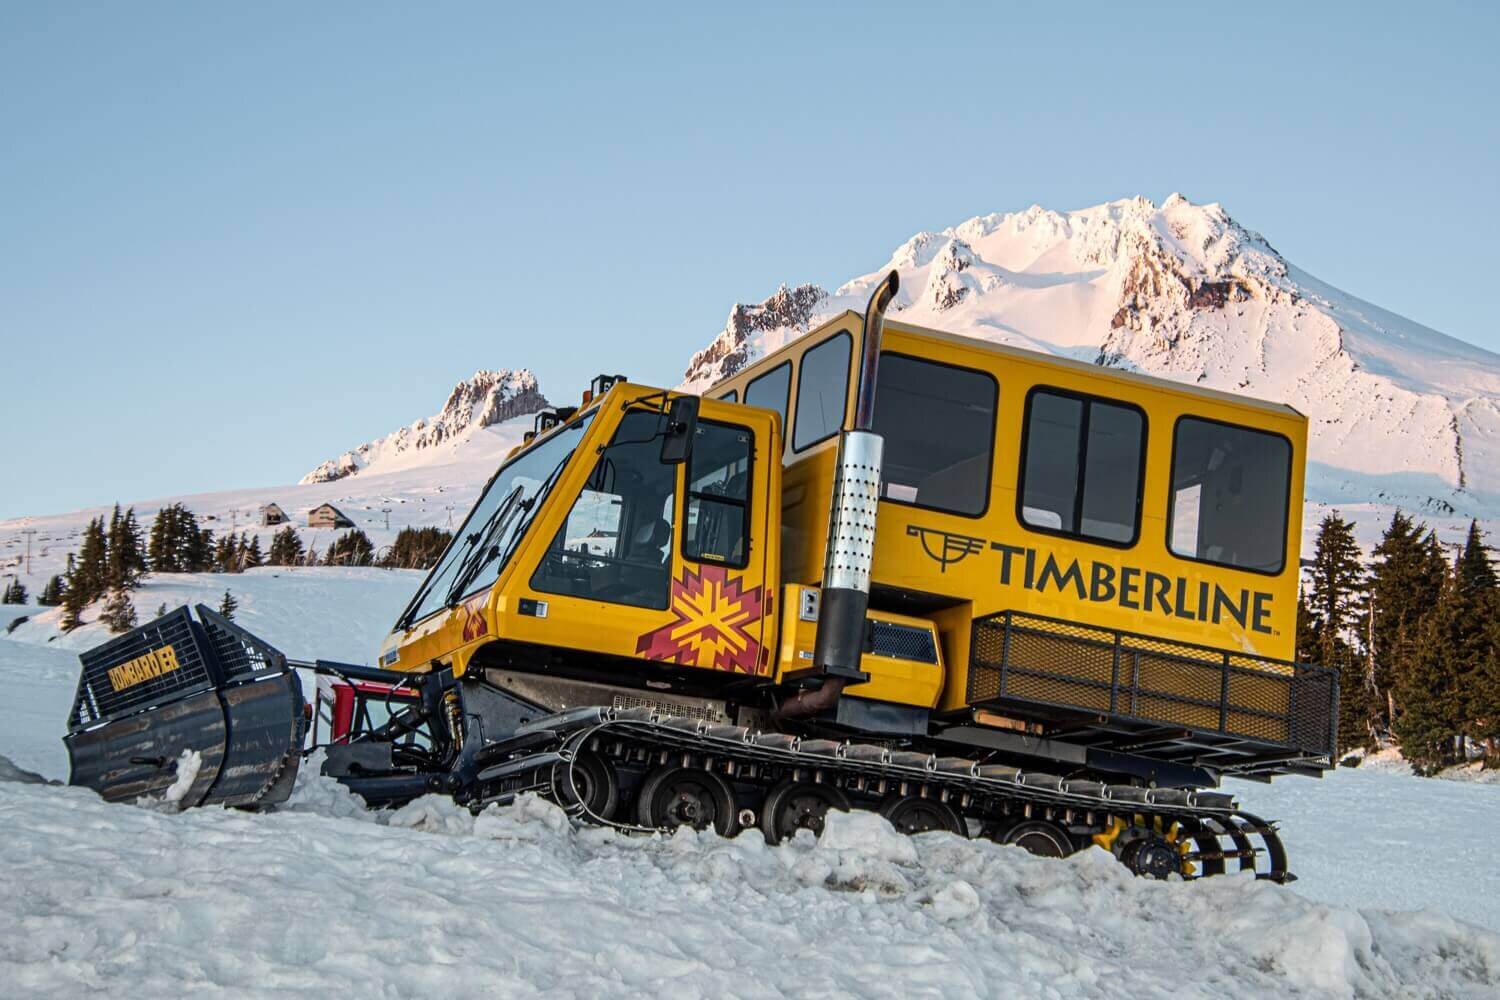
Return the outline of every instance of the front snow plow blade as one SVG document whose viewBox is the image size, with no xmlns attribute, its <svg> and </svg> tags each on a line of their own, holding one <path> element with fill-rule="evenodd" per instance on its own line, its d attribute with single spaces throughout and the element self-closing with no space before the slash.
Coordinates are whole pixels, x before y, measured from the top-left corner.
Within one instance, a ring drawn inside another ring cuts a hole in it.
<svg viewBox="0 0 1500 1000">
<path fill-rule="evenodd" d="M 131 801 L 142 796 L 162 796 L 178 780 L 181 755 L 194 751 L 201 762 L 189 785 L 172 796 L 183 805 L 269 806 L 287 800 L 294 782 L 306 729 L 305 704 L 298 675 L 279 651 L 200 604 L 196 621 L 186 606 L 80 655 L 82 670 L 64 741 L 72 764 L 69 783 L 92 788 L 108 801 Z"/>
</svg>

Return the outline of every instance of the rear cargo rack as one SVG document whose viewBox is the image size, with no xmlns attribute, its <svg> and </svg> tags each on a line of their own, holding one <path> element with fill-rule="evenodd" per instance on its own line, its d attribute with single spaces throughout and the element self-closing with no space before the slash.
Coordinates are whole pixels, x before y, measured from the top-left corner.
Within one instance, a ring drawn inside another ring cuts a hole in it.
<svg viewBox="0 0 1500 1000">
<path fill-rule="evenodd" d="M 1319 770 L 1331 765 L 1335 748 L 1338 690 L 1335 670 L 1006 610 L 974 621 L 967 698 L 971 706 L 1034 710 L 1069 727 L 1066 735 L 1071 741 L 1248 774 Z"/>
</svg>

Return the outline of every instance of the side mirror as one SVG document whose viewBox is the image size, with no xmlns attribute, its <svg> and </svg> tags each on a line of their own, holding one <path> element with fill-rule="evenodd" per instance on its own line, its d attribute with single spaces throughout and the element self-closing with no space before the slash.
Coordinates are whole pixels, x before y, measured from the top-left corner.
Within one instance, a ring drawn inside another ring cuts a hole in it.
<svg viewBox="0 0 1500 1000">
<path fill-rule="evenodd" d="M 698 422 L 700 399 L 695 396 L 680 396 L 672 399 L 667 412 L 667 421 L 660 453 L 661 462 L 672 465 L 684 463 L 690 456 Z"/>
</svg>

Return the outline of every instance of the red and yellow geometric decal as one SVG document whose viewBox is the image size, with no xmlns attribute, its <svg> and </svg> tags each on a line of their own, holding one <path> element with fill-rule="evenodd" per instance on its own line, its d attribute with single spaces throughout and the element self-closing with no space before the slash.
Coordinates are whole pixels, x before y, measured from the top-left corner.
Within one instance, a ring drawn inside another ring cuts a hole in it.
<svg viewBox="0 0 1500 1000">
<path fill-rule="evenodd" d="M 770 613 L 769 600 L 763 598 L 763 587 L 743 589 L 743 577 L 730 579 L 724 567 L 704 565 L 699 573 L 684 565 L 682 579 L 673 581 L 671 589 L 671 610 L 675 616 L 675 621 L 639 636 L 636 653 L 648 659 L 754 675 L 769 670 L 769 662 L 762 664 L 761 645 L 748 630 Z"/>
<path fill-rule="evenodd" d="M 487 591 L 476 596 L 463 604 L 462 608 L 465 618 L 462 633 L 464 643 L 470 642 L 483 636 L 488 633 L 488 622 L 484 612 L 488 595 Z"/>
</svg>

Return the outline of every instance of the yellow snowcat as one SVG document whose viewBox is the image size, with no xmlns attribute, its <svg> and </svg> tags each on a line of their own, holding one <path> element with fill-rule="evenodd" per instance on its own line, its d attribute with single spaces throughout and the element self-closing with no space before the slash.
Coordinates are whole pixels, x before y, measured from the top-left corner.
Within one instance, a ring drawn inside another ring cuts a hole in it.
<svg viewBox="0 0 1500 1000">
<path fill-rule="evenodd" d="M 1138 874 L 1192 878 L 1245 869 L 1278 881 L 1291 878 L 1277 833 L 1216 788 L 1223 776 L 1319 775 L 1332 765 L 1338 687 L 1332 670 L 1293 662 L 1307 419 L 1288 407 L 908 326 L 883 317 L 898 285 L 894 272 L 879 284 L 864 315 L 844 313 L 697 397 L 600 375 L 578 407 L 548 411 L 500 467 L 382 645 L 378 666 L 295 662 L 206 609 L 177 611 L 87 655 L 68 740 L 76 781 L 124 798 L 170 784 L 182 749 L 205 759 L 187 803 L 269 804 L 284 798 L 306 739 L 298 667 L 324 676 L 315 726 L 328 725 L 325 771 L 378 806 L 441 791 L 477 810 L 530 791 L 551 797 L 584 821 L 634 829 L 712 828 L 727 836 L 755 825 L 771 843 L 821 828 L 828 810 L 876 809 L 900 830 L 988 837 L 1052 857 L 1100 844 Z M 160 670 L 165 645 L 181 668 Z"/>
</svg>

